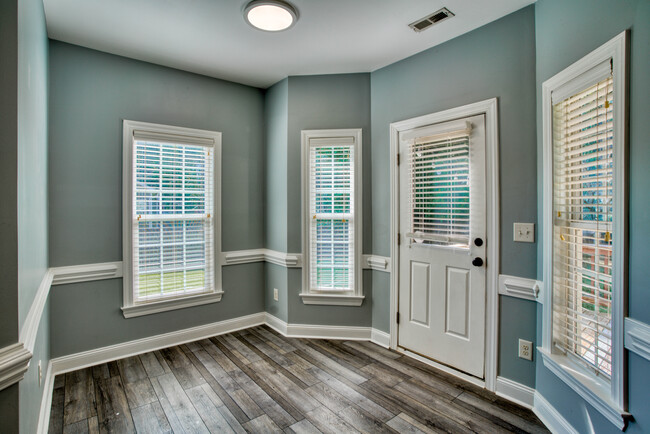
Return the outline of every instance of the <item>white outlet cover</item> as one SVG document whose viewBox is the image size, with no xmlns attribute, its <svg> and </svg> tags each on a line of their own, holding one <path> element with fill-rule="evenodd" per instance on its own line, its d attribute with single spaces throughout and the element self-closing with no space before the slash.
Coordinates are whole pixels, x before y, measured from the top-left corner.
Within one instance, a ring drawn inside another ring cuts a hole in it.
<svg viewBox="0 0 650 434">
<path fill-rule="evenodd" d="M 275 301 L 278 301 L 279 299 L 279 292 L 277 288 L 274 288 L 273 293 L 274 295 L 273 296 Z"/>
<path fill-rule="evenodd" d="M 527 341 L 522 339 L 519 339 L 518 344 L 518 357 L 521 358 L 531 361 L 532 361 L 533 353 L 533 346 L 531 341 Z"/>
<path fill-rule="evenodd" d="M 535 243 L 535 223 L 514 223 L 513 228 L 513 237 L 515 242 L 520 242 Z"/>
</svg>

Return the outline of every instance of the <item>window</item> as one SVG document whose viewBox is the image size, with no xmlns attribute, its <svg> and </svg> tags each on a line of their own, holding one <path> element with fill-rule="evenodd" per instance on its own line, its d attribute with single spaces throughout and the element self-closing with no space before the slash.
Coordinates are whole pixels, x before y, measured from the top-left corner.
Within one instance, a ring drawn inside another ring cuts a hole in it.
<svg viewBox="0 0 650 434">
<path fill-rule="evenodd" d="M 544 275 L 546 291 L 544 319 L 544 339 L 542 355 L 545 365 L 620 428 L 625 425 L 624 400 L 623 321 L 625 309 L 625 187 L 625 33 L 611 41 L 544 83 L 543 88 L 544 148 Z"/>
<path fill-rule="evenodd" d="M 325 304 L 358 305 L 362 304 L 361 247 L 361 129 L 349 130 L 302 131 L 303 172 L 304 240 L 304 273 L 302 299 L 305 304 Z"/>
<path fill-rule="evenodd" d="M 469 249 L 470 226 L 470 142 L 471 124 L 465 120 L 445 124 L 447 131 L 413 140 L 408 149 L 408 173 L 409 231 L 405 236 L 417 243 L 446 247 Z"/>
<path fill-rule="evenodd" d="M 553 252 L 557 265 L 554 269 L 553 283 L 554 293 L 554 323 L 556 327 L 553 344 L 600 375 L 611 378 L 612 265 L 613 237 L 618 236 L 613 229 L 613 77 L 608 73 L 607 77 L 584 90 L 578 92 L 553 105 L 553 121 L 554 187 L 553 196 L 555 220 L 553 227 Z"/>
<path fill-rule="evenodd" d="M 220 165 L 220 133 L 129 121 L 124 121 L 124 223 L 124 316 L 128 317 L 219 301 L 222 293 L 220 286 L 220 270 L 216 263 L 216 254 L 220 249 L 218 241 L 219 221 L 218 190 L 215 185 L 216 173 Z"/>
</svg>

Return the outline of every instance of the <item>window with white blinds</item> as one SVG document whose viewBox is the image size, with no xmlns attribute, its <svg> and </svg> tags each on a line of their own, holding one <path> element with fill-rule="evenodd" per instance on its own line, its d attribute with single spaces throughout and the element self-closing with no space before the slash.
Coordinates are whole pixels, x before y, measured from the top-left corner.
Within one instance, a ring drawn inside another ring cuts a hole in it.
<svg viewBox="0 0 650 434">
<path fill-rule="evenodd" d="M 310 233 L 310 287 L 315 290 L 326 291 L 352 291 L 354 287 L 354 207 L 354 145 L 317 145 L 310 146 L 310 213 L 312 217 Z"/>
<path fill-rule="evenodd" d="M 304 169 L 304 183 L 306 203 L 305 215 L 306 255 L 306 282 L 309 292 L 336 295 L 358 295 L 360 290 L 359 242 L 360 236 L 359 208 L 360 204 L 359 184 L 360 176 L 360 131 L 352 130 L 353 134 L 348 135 L 337 135 L 337 131 L 326 130 L 318 132 L 303 132 L 304 149 L 303 156 L 306 167 Z M 339 134 L 351 131 L 338 130 Z"/>
<path fill-rule="evenodd" d="M 613 257 L 613 240 L 623 234 L 616 233 L 613 226 L 614 206 L 614 119 L 613 78 L 611 72 L 593 84 L 559 100 L 554 94 L 552 111 L 553 119 L 553 253 L 554 257 L 553 286 L 554 319 L 553 324 L 553 345 L 607 378 L 612 375 L 612 293 L 618 289 L 612 285 Z"/>
<path fill-rule="evenodd" d="M 215 283 L 215 148 L 216 142 L 215 137 L 173 133 L 165 128 L 174 128 L 147 124 L 141 129 L 131 127 L 126 131 L 128 121 L 125 121 L 125 133 L 128 147 L 125 151 L 128 184 L 130 201 L 125 212 L 125 227 L 130 228 L 130 233 L 125 234 L 125 257 L 130 257 L 128 268 L 129 293 L 125 305 L 139 305 L 213 293 L 217 290 Z M 197 130 L 182 129 L 183 132 Z"/>
<path fill-rule="evenodd" d="M 448 133 L 416 139 L 410 144 L 408 152 L 408 164 L 409 182 L 408 191 L 410 232 L 405 235 L 413 242 L 443 246 L 451 246 L 459 248 L 469 248 L 470 224 L 470 191 L 469 128 Z"/>
</svg>

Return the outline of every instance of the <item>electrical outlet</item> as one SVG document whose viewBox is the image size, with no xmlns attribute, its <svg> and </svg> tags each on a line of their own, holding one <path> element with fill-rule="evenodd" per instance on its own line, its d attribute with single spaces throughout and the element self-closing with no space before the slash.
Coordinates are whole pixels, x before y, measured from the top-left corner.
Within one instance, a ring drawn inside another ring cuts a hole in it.
<svg viewBox="0 0 650 434">
<path fill-rule="evenodd" d="M 521 339 L 518 340 L 519 344 L 518 357 L 521 358 L 531 361 L 532 361 L 533 347 L 532 342 Z"/>
<path fill-rule="evenodd" d="M 42 367 L 41 360 L 39 360 L 38 365 L 38 373 L 39 383 L 39 387 L 41 387 L 42 383 Z"/>
<path fill-rule="evenodd" d="M 513 237 L 515 242 L 523 242 L 534 243 L 535 239 L 535 234 L 534 223 L 514 223 L 513 228 Z"/>
<path fill-rule="evenodd" d="M 274 300 L 277 301 L 279 300 L 279 292 L 277 288 L 274 288 L 273 293 Z"/>
</svg>

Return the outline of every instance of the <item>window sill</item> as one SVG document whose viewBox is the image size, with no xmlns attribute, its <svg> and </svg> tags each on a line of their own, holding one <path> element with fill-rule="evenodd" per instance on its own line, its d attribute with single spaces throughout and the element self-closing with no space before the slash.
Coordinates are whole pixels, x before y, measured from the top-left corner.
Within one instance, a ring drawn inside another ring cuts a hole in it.
<svg viewBox="0 0 650 434">
<path fill-rule="evenodd" d="M 619 409 L 617 405 L 611 400 L 609 388 L 610 384 L 598 378 L 585 368 L 573 362 L 567 357 L 563 355 L 552 354 L 538 346 L 538 350 L 543 360 L 544 366 L 548 369 L 619 429 L 623 432 L 631 415 L 628 413 Z"/>
<path fill-rule="evenodd" d="M 302 293 L 300 295 L 304 304 L 317 305 L 328 305 L 351 306 L 361 306 L 365 297 L 365 296 L 335 294 L 324 294 Z"/>
<path fill-rule="evenodd" d="M 213 303 L 221 301 L 223 291 L 219 291 L 206 294 L 203 294 L 187 297 L 171 299 L 157 302 L 127 306 L 122 307 L 123 314 L 125 318 L 129 318 L 152 314 L 173 310 Z"/>
</svg>

